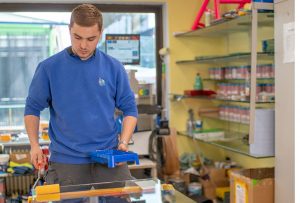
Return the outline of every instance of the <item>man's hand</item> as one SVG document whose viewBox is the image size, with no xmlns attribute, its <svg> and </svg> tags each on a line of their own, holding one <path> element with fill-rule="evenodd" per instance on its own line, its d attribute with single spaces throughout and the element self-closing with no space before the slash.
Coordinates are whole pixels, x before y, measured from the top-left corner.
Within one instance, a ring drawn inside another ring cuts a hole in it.
<svg viewBox="0 0 300 203">
<path fill-rule="evenodd" d="M 31 161 L 35 168 L 38 169 L 44 168 L 46 164 L 46 157 L 43 153 L 42 150 L 39 145 L 38 145 L 31 147 L 31 152 L 30 150 L 31 157 Z"/>
<path fill-rule="evenodd" d="M 119 143 L 118 147 L 118 151 L 119 150 L 123 151 L 128 152 L 128 145 L 123 143 Z"/>
<path fill-rule="evenodd" d="M 123 151 L 128 152 L 128 145 L 123 143 L 119 143 L 118 147 L 118 151 L 119 150 Z M 121 163 L 117 163 L 117 167 L 118 166 L 125 164 L 127 162 L 119 162 Z"/>
</svg>

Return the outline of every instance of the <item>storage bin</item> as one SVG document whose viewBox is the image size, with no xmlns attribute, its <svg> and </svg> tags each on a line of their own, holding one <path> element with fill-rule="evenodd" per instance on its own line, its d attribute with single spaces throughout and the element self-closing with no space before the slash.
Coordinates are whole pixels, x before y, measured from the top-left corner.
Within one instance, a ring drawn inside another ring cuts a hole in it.
<svg viewBox="0 0 300 203">
<path fill-rule="evenodd" d="M 91 158 L 92 160 L 102 164 L 104 164 L 108 166 L 108 168 L 114 168 L 118 163 L 125 162 L 135 162 L 135 164 L 139 165 L 139 159 L 137 154 L 133 152 L 125 152 L 125 151 L 109 149 L 110 150 L 97 150 L 93 152 L 90 153 Z"/>
</svg>

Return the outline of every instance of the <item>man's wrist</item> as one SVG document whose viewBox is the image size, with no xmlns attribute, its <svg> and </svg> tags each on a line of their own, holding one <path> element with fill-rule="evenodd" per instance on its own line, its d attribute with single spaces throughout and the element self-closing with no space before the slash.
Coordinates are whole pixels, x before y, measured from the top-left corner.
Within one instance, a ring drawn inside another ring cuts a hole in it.
<svg viewBox="0 0 300 203">
<path fill-rule="evenodd" d="M 40 145 L 39 142 L 31 142 L 30 144 L 32 149 L 33 148 L 38 147 L 39 149 Z"/>
<path fill-rule="evenodd" d="M 124 140 L 120 140 L 118 144 L 118 146 L 122 144 L 126 146 L 127 147 L 128 146 L 128 142 L 127 142 Z"/>
</svg>

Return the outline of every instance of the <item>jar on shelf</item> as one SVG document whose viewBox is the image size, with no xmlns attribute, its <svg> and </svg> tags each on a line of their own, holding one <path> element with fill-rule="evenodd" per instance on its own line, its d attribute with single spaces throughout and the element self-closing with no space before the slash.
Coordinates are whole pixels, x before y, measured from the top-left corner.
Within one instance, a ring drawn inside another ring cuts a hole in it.
<svg viewBox="0 0 300 203">
<path fill-rule="evenodd" d="M 42 131 L 41 138 L 46 141 L 50 140 L 49 139 L 48 130 L 48 128 L 43 128 Z"/>
<path fill-rule="evenodd" d="M 220 80 L 223 79 L 222 68 L 218 67 L 219 68 L 215 68 L 215 79 L 216 79 Z"/>
<path fill-rule="evenodd" d="M 238 67 L 237 66 L 232 66 L 231 69 L 232 76 L 231 74 L 232 78 L 233 79 L 237 79 L 238 77 Z"/>
<path fill-rule="evenodd" d="M 271 84 L 265 84 L 265 92 L 269 93 L 273 93 L 273 86 L 275 85 Z"/>
</svg>

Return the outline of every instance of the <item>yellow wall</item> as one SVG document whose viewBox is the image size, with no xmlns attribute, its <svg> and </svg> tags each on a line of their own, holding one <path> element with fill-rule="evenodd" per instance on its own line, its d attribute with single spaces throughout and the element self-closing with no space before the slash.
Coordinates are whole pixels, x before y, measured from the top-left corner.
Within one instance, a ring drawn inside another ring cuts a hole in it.
<svg viewBox="0 0 300 203">
<path fill-rule="evenodd" d="M 209 38 L 204 39 L 199 37 L 181 38 L 175 38 L 173 35 L 174 32 L 186 31 L 190 29 L 202 2 L 201 0 L 190 0 L 186 1 L 180 0 L 167 0 L 168 24 L 168 33 L 170 53 L 169 74 L 170 93 L 175 93 L 182 94 L 184 89 L 192 89 L 195 75 L 198 71 L 204 78 L 207 74 L 207 66 L 199 64 L 177 65 L 175 62 L 182 59 L 192 59 L 197 55 L 219 55 L 240 51 L 248 51 L 250 46 L 248 39 L 248 35 L 244 33 L 240 33 L 230 36 L 232 39 L 227 40 L 223 39 Z M 186 137 L 178 135 L 177 140 L 180 155 L 181 153 L 187 152 L 202 153 L 209 158 L 217 160 L 221 160 L 228 156 L 239 164 L 244 167 L 263 167 L 274 166 L 274 158 L 258 159 L 253 158 L 225 150 L 219 148 L 211 145 L 198 142 Z M 180 102 L 174 102 L 170 101 L 170 126 L 176 128 L 181 131 L 186 129 L 185 128 L 187 117 L 187 110 L 191 107 L 193 107 L 195 113 L 198 108 L 203 107 L 212 106 L 211 102 L 202 100 L 192 99 L 188 99 Z M 231 46 L 226 46 L 228 42 Z"/>
</svg>

